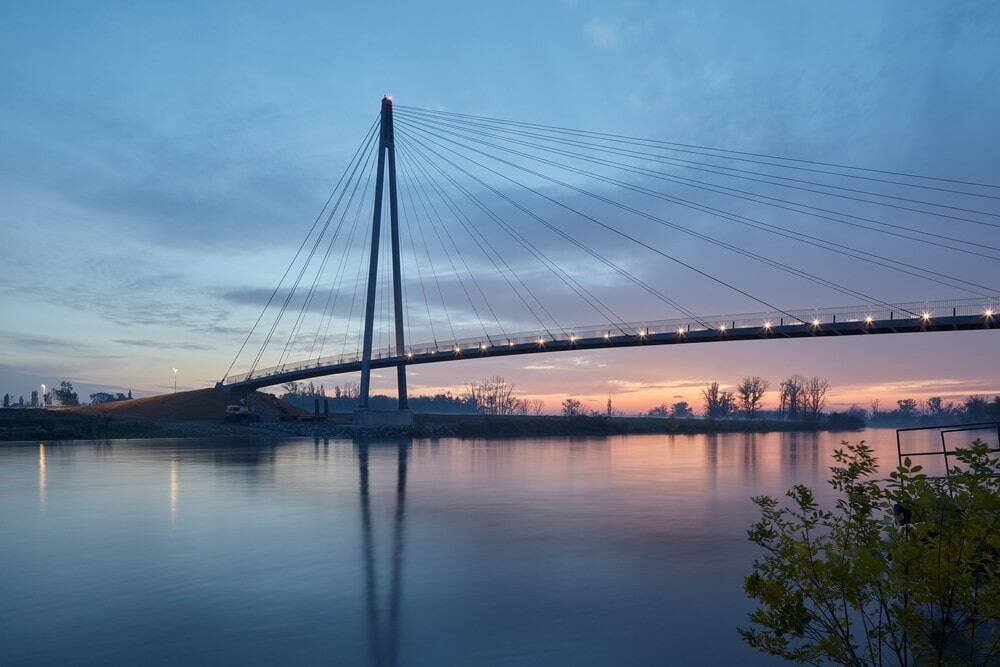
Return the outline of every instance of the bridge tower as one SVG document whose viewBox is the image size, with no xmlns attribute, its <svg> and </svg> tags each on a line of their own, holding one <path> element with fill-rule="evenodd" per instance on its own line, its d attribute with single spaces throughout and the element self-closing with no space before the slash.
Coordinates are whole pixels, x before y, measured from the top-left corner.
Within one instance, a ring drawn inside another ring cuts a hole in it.
<svg viewBox="0 0 1000 667">
<path fill-rule="evenodd" d="M 405 355 L 401 281 L 396 169 L 396 153 L 394 141 L 392 97 L 386 94 L 381 101 L 380 131 L 374 200 L 371 245 L 367 289 L 361 375 L 359 409 L 363 411 L 369 408 L 371 362 L 374 318 L 385 173 L 388 161 L 389 216 L 391 243 L 392 280 L 395 332 L 395 346 L 397 355 Z M 408 409 L 405 364 L 401 363 L 397 367 L 398 406 L 401 411 Z"/>
</svg>

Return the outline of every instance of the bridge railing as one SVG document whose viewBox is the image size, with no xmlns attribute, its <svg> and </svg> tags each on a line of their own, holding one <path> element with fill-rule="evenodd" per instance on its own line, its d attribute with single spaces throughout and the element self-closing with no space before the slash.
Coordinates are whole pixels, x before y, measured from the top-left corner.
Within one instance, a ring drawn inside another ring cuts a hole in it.
<svg viewBox="0 0 1000 667">
<path fill-rule="evenodd" d="M 390 346 L 373 350 L 372 359 L 398 358 L 431 354 L 482 353 L 499 346 L 514 346 L 526 344 L 544 345 L 550 342 L 605 338 L 619 340 L 623 337 L 634 337 L 657 334 L 714 330 L 720 331 L 787 326 L 814 326 L 850 322 L 884 323 L 888 321 L 961 316 L 1000 316 L 1000 294 L 982 298 L 902 303 L 885 306 L 832 307 L 778 312 L 761 312 L 668 319 L 624 323 L 593 325 L 474 337 L 409 345 L 404 352 Z M 227 376 L 224 384 L 231 384 L 304 370 L 361 363 L 361 357 L 357 354 L 327 356 L 258 369 L 253 372 Z"/>
</svg>

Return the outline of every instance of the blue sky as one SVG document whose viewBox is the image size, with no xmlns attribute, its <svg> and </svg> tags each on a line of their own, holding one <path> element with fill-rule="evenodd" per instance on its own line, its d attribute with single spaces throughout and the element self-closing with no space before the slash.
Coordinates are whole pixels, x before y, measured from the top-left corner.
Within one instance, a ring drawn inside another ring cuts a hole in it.
<svg viewBox="0 0 1000 667">
<path fill-rule="evenodd" d="M 1000 8 L 989 2 L 590 3 L 580 2 L 471 3 L 6 3 L 0 10 L 0 214 L 5 231 L 0 258 L 7 270 L 0 292 L 0 390 L 27 394 L 34 384 L 69 378 L 83 386 L 163 391 L 176 365 L 184 387 L 208 386 L 221 375 L 258 309 L 259 299 L 277 280 L 388 91 L 402 104 L 998 183 L 996 118 L 1000 117 Z M 842 402 L 892 396 L 996 391 L 995 333 L 801 343 L 730 345 L 721 349 L 636 351 L 426 367 L 413 372 L 416 391 L 453 386 L 498 371 L 555 405 L 560 392 L 598 401 L 612 391 L 627 405 L 686 396 L 707 380 L 735 381 L 742 373 L 828 375 Z M 891 299 L 916 300 L 960 296 L 866 269 L 842 267 L 826 256 L 778 246 L 774 251 L 851 278 Z M 609 253 L 653 280 L 668 284 L 704 313 L 754 309 L 612 244 Z M 821 294 L 736 261 L 723 267 L 793 308 L 844 303 L 844 296 Z M 920 247 L 895 247 L 900 257 L 987 282 L 996 266 Z M 683 238 L 655 237 L 695 261 L 728 262 Z M 837 239 L 869 248 L 892 248 L 885 241 L 844 230 Z M 997 242 L 990 229 L 961 229 L 967 239 Z M 646 305 L 628 296 L 623 307 L 638 320 Z M 594 283 L 614 293 L 618 286 L 594 271 Z M 954 231 L 954 223 L 924 221 L 928 229 Z M 738 243 L 753 240 L 717 227 Z"/>
</svg>

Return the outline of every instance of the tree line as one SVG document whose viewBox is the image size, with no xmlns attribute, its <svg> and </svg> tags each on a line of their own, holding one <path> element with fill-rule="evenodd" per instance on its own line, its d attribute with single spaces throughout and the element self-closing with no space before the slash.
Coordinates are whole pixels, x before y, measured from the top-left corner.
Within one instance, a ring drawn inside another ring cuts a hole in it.
<svg viewBox="0 0 1000 667">
<path fill-rule="evenodd" d="M 771 386 L 770 382 L 758 376 L 747 376 L 731 391 L 724 390 L 717 381 L 713 381 L 701 391 L 705 417 L 715 419 L 739 417 L 751 419 L 758 417 L 765 408 L 764 397 Z M 826 379 L 815 377 L 807 378 L 800 375 L 793 375 L 778 383 L 777 417 L 792 420 L 818 420 L 826 407 L 830 384 Z M 690 418 L 696 414 L 687 401 L 680 401 L 671 405 L 661 404 L 649 410 L 645 415 L 657 417 Z"/>
</svg>

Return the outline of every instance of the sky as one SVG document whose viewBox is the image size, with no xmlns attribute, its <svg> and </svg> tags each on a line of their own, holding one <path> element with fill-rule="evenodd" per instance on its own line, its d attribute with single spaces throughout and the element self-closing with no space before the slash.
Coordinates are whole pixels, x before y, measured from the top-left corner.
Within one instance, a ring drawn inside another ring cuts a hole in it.
<svg viewBox="0 0 1000 667">
<path fill-rule="evenodd" d="M 84 394 L 101 389 L 149 394 L 172 390 L 174 367 L 179 388 L 206 388 L 222 376 L 376 115 L 383 93 L 402 105 L 1000 184 L 996 120 L 1000 114 L 1000 7 L 991 2 L 577 2 L 459 3 L 75 2 L 4 3 L 0 10 L 0 216 L 4 232 L 0 250 L 0 391 L 26 395 L 39 384 L 71 379 Z M 714 379 L 728 387 L 747 374 L 777 382 L 793 373 L 830 379 L 832 408 L 898 398 L 1000 393 L 996 331 L 666 347 L 477 360 L 423 366 L 409 371 L 411 393 L 450 391 L 490 374 L 501 374 L 552 410 L 570 394 L 597 408 L 609 398 L 628 412 L 685 399 L 697 405 L 699 389 Z M 747 248 L 803 266 L 894 303 L 966 298 L 969 294 L 722 223 L 708 216 L 618 191 L 621 200 Z M 650 223 L 613 217 L 617 224 L 786 308 L 809 309 L 857 302 Z M 700 315 L 761 311 L 763 307 L 582 223 L 557 207 L 536 202 L 538 211 L 640 278 L 657 285 Z M 719 198 L 740 212 L 989 286 L 997 273 L 993 261 Z M 535 243 L 630 321 L 677 317 L 538 226 L 522 226 Z M 462 274 L 431 253 L 424 268 L 443 282 L 453 309 L 418 317 L 421 301 L 408 299 L 411 340 L 429 339 L 423 322 L 457 321 L 459 335 L 476 335 L 472 310 L 462 306 Z M 577 325 L 600 321 L 545 274 L 544 268 L 498 235 L 492 239 L 562 321 Z M 881 219 L 986 244 L 1000 242 L 995 228 L 880 208 Z M 502 274 L 487 272 L 466 238 L 461 246 L 487 294 L 503 293 Z M 497 297 L 500 325 L 514 331 L 532 327 L 509 294 Z M 615 212 L 549 182 L 549 194 L 605 220 Z M 417 245 L 403 265 L 409 296 L 421 289 L 409 270 L 420 255 Z M 416 189 L 419 172 L 403 155 L 401 177 Z M 360 242 L 337 246 L 333 256 L 362 257 Z M 458 239 L 462 230 L 442 219 L 440 233 Z M 381 373 L 375 390 L 392 390 L 394 377 Z M 419 225 L 419 203 L 403 210 Z M 975 207 L 1000 212 L 994 201 L 981 200 Z M 860 213 L 858 204 L 839 202 L 840 209 Z M 328 386 L 354 377 L 323 379 Z"/>
</svg>

